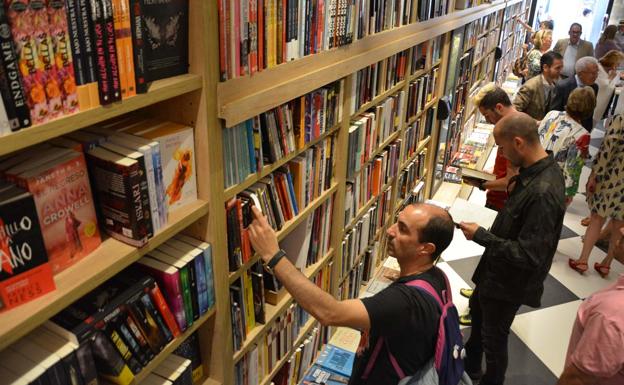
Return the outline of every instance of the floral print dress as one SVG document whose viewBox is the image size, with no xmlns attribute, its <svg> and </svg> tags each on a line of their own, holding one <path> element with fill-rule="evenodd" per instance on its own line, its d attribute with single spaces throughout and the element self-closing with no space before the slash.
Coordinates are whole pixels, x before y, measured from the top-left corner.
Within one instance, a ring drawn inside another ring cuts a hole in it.
<svg viewBox="0 0 624 385">
<path fill-rule="evenodd" d="M 570 197 L 575 195 L 578 191 L 580 175 L 584 164 L 584 159 L 588 158 L 588 149 L 590 138 L 590 134 L 582 125 L 571 118 L 566 112 L 558 111 L 550 111 L 541 122 L 538 131 L 542 145 L 547 152 L 552 153 L 554 159 L 562 169 L 565 180 L 566 196 Z"/>
</svg>

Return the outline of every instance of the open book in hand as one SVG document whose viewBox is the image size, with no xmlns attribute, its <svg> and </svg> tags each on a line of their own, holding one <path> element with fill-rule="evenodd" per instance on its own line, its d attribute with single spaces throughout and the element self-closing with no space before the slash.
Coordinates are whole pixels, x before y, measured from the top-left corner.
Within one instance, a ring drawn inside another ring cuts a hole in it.
<svg viewBox="0 0 624 385">
<path fill-rule="evenodd" d="M 471 168 L 466 167 L 462 167 L 461 172 L 462 178 L 467 178 L 482 181 L 489 181 L 496 180 L 496 175 L 483 171 Z"/>
</svg>

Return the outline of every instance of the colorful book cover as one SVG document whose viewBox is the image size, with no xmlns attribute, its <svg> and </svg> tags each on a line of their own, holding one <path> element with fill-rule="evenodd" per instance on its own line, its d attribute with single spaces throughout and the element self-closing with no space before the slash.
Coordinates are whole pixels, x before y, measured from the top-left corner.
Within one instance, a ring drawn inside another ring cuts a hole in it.
<svg viewBox="0 0 624 385">
<path fill-rule="evenodd" d="M 38 45 L 35 36 L 33 12 L 29 6 L 28 1 L 20 0 L 12 0 L 7 2 L 6 10 L 18 58 L 19 68 L 30 112 L 32 123 L 39 124 L 46 122 L 49 118 L 50 113 L 46 93 L 48 75 L 45 70 L 44 66 L 38 53 Z"/>
<path fill-rule="evenodd" d="M 0 192 L 0 255 L 1 259 L 0 270 L 0 312 L 13 308 L 23 303 L 27 302 L 55 289 L 52 271 L 45 248 L 33 197 L 30 193 L 16 187 L 11 187 Z"/>
<path fill-rule="evenodd" d="M 120 70 L 120 65 L 118 59 L 118 54 L 116 46 L 114 22 L 113 9 L 111 0 L 101 0 L 102 4 L 102 20 L 105 33 L 106 45 L 106 66 L 109 73 L 109 78 L 112 95 L 112 101 L 120 101 L 122 97 L 121 89 Z"/>
<path fill-rule="evenodd" d="M 45 83 L 45 91 L 47 99 L 49 111 L 49 118 L 56 118 L 62 115 L 64 107 L 63 94 L 59 80 L 58 70 L 54 55 L 54 51 L 47 9 L 45 0 L 29 0 L 29 7 L 32 13 L 32 23 L 33 34 L 37 48 L 37 53 L 40 61 L 46 74 Z"/>
<path fill-rule="evenodd" d="M 324 368 L 341 375 L 349 377 L 352 372 L 355 356 L 355 352 L 348 351 L 334 346 L 330 344 L 328 344 L 319 356 L 317 360 L 317 364 Z"/>
<path fill-rule="evenodd" d="M 68 30 L 65 2 L 57 0 L 47 0 L 47 8 L 49 23 L 49 29 L 52 40 L 53 47 L 54 61 L 56 67 L 57 79 L 60 85 L 60 91 L 62 92 L 63 108 L 63 113 L 68 114 L 79 111 L 79 105 L 75 79 L 72 52 L 69 44 L 70 38 Z"/>
<path fill-rule="evenodd" d="M 101 241 L 85 159 L 82 153 L 76 152 L 38 168 L 32 169 L 20 175 L 21 180 L 32 194 L 34 198 L 47 252 L 54 274 L 56 274 L 72 265 L 89 254 L 100 245 Z"/>
</svg>

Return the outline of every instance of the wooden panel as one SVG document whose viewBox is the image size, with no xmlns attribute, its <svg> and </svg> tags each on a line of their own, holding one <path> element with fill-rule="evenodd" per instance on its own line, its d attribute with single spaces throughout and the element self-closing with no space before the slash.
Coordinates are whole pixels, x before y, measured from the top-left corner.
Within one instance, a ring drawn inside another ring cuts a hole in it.
<svg viewBox="0 0 624 385">
<path fill-rule="evenodd" d="M 226 121 L 227 126 L 232 126 L 271 108 L 277 106 L 372 64 L 436 36 L 440 35 L 505 7 L 505 2 L 501 0 L 492 3 L 453 13 L 423 22 L 416 23 L 372 35 L 347 46 L 309 56 L 268 69 L 254 75 L 230 80 L 218 84 L 218 116 Z"/>
<path fill-rule="evenodd" d="M 74 265 L 55 276 L 56 290 L 8 312 L 2 314 L 0 325 L 0 350 L 5 348 L 96 287 L 122 270 L 201 217 L 207 214 L 208 208 L 207 202 L 199 200 L 179 209 L 170 215 L 169 224 L 149 240 L 148 244 L 141 248 L 136 248 L 111 238 L 104 241 L 96 250 Z"/>
<path fill-rule="evenodd" d="M 186 74 L 153 82 L 150 87 L 149 92 L 145 94 L 140 94 L 117 103 L 111 105 L 98 107 L 59 118 L 46 123 L 27 128 L 5 136 L 0 137 L 0 155 L 7 154 L 35 144 L 44 142 L 50 139 L 136 110 L 158 102 L 164 100 L 199 89 L 202 85 L 201 76 L 193 74 Z"/>
</svg>

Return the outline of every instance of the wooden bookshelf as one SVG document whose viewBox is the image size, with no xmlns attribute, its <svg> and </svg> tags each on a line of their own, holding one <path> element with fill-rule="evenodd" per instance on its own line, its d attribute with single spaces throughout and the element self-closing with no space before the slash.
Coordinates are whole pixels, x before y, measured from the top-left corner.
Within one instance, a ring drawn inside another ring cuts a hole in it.
<svg viewBox="0 0 624 385">
<path fill-rule="evenodd" d="M 151 105 L 172 98 L 200 89 L 202 85 L 202 79 L 200 75 L 194 74 L 186 74 L 174 77 L 156 81 L 151 84 L 147 93 L 138 95 L 106 106 L 101 106 L 61 117 L 42 124 L 32 126 L 4 136 L 0 136 L 0 155 L 4 155 L 48 140 L 107 120 Z"/>
<path fill-rule="evenodd" d="M 104 282 L 177 233 L 183 230 L 203 216 L 207 215 L 208 203 L 199 200 L 177 210 L 170 215 L 169 224 L 162 230 L 154 235 L 143 248 L 137 248 L 111 238 L 106 239 L 96 250 L 72 266 L 55 276 L 56 290 L 12 310 L 2 314 L 0 325 L 0 349 L 3 349 L 31 331 L 54 315 Z"/>
</svg>

